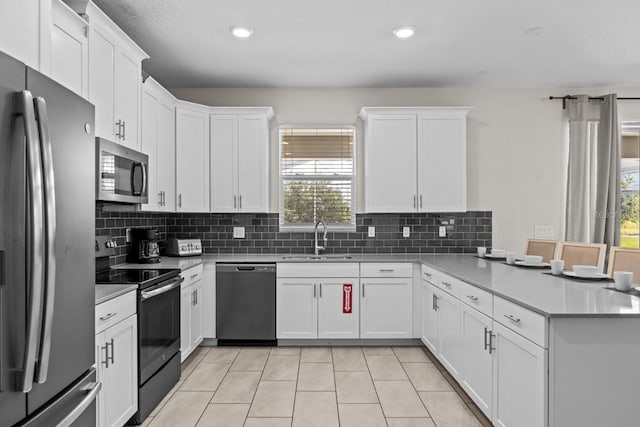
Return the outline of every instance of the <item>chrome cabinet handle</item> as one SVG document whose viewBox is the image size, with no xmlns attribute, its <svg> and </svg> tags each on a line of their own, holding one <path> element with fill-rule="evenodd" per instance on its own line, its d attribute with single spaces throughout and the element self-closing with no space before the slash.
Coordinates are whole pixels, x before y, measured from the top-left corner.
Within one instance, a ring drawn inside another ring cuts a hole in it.
<svg viewBox="0 0 640 427">
<path fill-rule="evenodd" d="M 442 284 L 448 287 L 451 287 L 452 285 L 451 283 L 444 281 L 442 281 Z"/>
<path fill-rule="evenodd" d="M 109 354 L 108 349 L 109 343 L 105 343 L 105 346 L 100 348 L 105 352 L 104 360 L 100 362 L 102 363 L 101 364 L 105 365 L 105 369 L 109 367 Z"/>
<path fill-rule="evenodd" d="M 322 283 L 320 283 L 319 286 L 319 297 L 322 298 Z"/>
<path fill-rule="evenodd" d="M 413 195 L 413 207 L 416 208 L 417 206 L 417 196 L 415 195 Z"/>
<path fill-rule="evenodd" d="M 484 350 L 488 350 L 489 348 L 489 344 L 488 337 L 491 333 L 485 326 L 484 328 Z"/>
<path fill-rule="evenodd" d="M 166 206 L 166 195 L 164 189 L 162 192 L 162 206 Z"/>
<path fill-rule="evenodd" d="M 56 203 L 55 186 L 51 142 L 47 109 L 45 98 L 37 97 L 34 101 L 35 113 L 40 139 L 40 148 L 42 160 L 44 190 L 45 222 L 45 276 L 43 316 L 42 330 L 35 381 L 43 384 L 47 378 L 49 363 L 56 283 L 56 257 L 55 253 L 56 233 Z"/>
<path fill-rule="evenodd" d="M 239 209 L 243 208 L 242 207 L 242 195 L 240 195 L 238 196 L 239 202 Z"/>
<path fill-rule="evenodd" d="M 37 348 L 40 337 L 41 317 L 41 310 L 45 281 L 44 261 L 45 257 L 44 223 L 43 186 L 42 162 L 36 126 L 35 112 L 33 98 L 30 91 L 25 90 L 18 93 L 18 114 L 22 116 L 26 141 L 27 171 L 29 178 L 27 182 L 27 195 L 29 202 L 28 220 L 26 232 L 28 240 L 26 251 L 26 271 L 28 303 L 26 317 L 26 327 L 25 346 L 23 354 L 23 370 L 19 379 L 19 391 L 28 392 L 32 389 L 36 359 Z"/>
<path fill-rule="evenodd" d="M 393 272 L 396 270 L 392 269 L 379 269 L 380 272 Z"/>
<path fill-rule="evenodd" d="M 364 299 L 365 295 L 365 283 L 362 283 L 362 296 Z"/>
<path fill-rule="evenodd" d="M 122 139 L 125 140 L 126 140 L 126 122 L 124 121 L 122 121 L 122 128 L 123 126 L 122 135 Z"/>
<path fill-rule="evenodd" d="M 198 273 L 194 273 L 196 274 L 192 274 L 190 277 L 190 279 L 194 279 L 194 278 L 198 277 Z"/>
<path fill-rule="evenodd" d="M 313 297 L 316 298 L 316 285 L 314 282 L 313 287 Z"/>
<path fill-rule="evenodd" d="M 423 198 L 422 193 L 419 197 L 419 208 L 422 208 L 423 206 Z"/>
<path fill-rule="evenodd" d="M 162 206 L 162 191 L 158 192 L 158 205 L 161 206 Z"/>
<path fill-rule="evenodd" d="M 492 354 L 496 349 L 497 348 L 493 347 L 493 338 L 497 336 L 494 334 L 492 334 L 492 331 L 489 331 L 489 347 L 488 349 L 490 354 Z"/>
<path fill-rule="evenodd" d="M 432 278 L 432 274 L 427 272 L 424 272 L 424 275 L 430 278 L 431 276 Z"/>
<path fill-rule="evenodd" d="M 89 385 L 82 390 L 88 393 L 86 397 L 79 403 L 77 407 L 72 410 L 66 417 L 57 424 L 57 427 L 68 427 L 72 425 L 78 418 L 91 404 L 96 398 L 102 387 L 102 383 L 100 382 L 87 384 Z"/>
<path fill-rule="evenodd" d="M 182 206 L 182 193 L 179 193 L 178 198 L 178 207 L 181 208 Z"/>
<path fill-rule="evenodd" d="M 439 309 L 438 302 L 439 297 L 438 296 L 434 294 L 433 296 L 434 300 L 434 310 L 437 311 Z"/>
<path fill-rule="evenodd" d="M 105 321 L 117 315 L 117 312 L 107 313 L 106 315 L 99 318 L 101 321 Z"/>
<path fill-rule="evenodd" d="M 510 314 L 506 315 L 503 316 L 516 323 L 518 323 L 522 320 L 520 318 L 516 318 L 516 317 Z"/>
<path fill-rule="evenodd" d="M 473 302 L 477 302 L 479 299 L 478 297 L 471 295 L 467 295 L 465 296 Z"/>
<path fill-rule="evenodd" d="M 235 194 L 233 197 L 233 206 L 235 210 L 237 207 L 237 197 Z"/>
<path fill-rule="evenodd" d="M 111 364 L 115 364 L 114 357 L 114 338 L 113 338 L 110 340 L 111 354 L 108 358 L 109 359 Z M 109 345 L 109 343 L 106 344 Z"/>
</svg>

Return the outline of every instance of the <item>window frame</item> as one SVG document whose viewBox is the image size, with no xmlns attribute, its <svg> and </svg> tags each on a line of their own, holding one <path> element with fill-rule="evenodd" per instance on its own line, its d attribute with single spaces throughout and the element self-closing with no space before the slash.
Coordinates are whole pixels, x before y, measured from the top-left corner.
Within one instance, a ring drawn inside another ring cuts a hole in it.
<svg viewBox="0 0 640 427">
<path fill-rule="evenodd" d="M 285 178 L 283 174 L 282 141 L 283 131 L 294 129 L 343 129 L 352 131 L 353 135 L 352 139 L 353 143 L 352 153 L 353 171 L 351 175 L 351 224 L 326 224 L 331 232 L 356 232 L 356 217 L 357 197 L 356 193 L 357 185 L 357 126 L 348 124 L 330 125 L 325 124 L 321 125 L 301 125 L 283 124 L 278 127 L 278 174 L 279 200 L 278 204 L 279 222 L 279 231 L 286 232 L 313 232 L 316 224 L 284 224 L 284 186 Z M 314 176 L 313 179 L 322 179 L 326 180 L 327 176 Z M 338 176 L 344 180 L 348 179 L 347 174 Z"/>
<path fill-rule="evenodd" d="M 636 132 L 640 133 L 640 121 L 623 121 L 619 122 L 620 138 L 622 142 L 622 135 L 625 131 L 629 131 Z M 622 202 L 622 198 L 626 195 L 630 195 L 637 194 L 640 196 L 640 190 L 624 190 L 620 189 L 620 199 L 618 202 L 618 207 L 621 211 Z M 621 237 L 620 245 L 621 247 L 630 248 L 637 248 L 637 246 L 629 246 L 623 245 L 622 238 L 625 237 L 622 233 L 622 220 L 620 226 L 620 239 Z M 622 160 L 622 148 L 621 146 L 620 157 L 621 162 Z M 620 178 L 622 181 L 622 174 L 623 172 L 621 168 L 620 173 Z M 640 216 L 637 220 L 640 225 Z"/>
</svg>

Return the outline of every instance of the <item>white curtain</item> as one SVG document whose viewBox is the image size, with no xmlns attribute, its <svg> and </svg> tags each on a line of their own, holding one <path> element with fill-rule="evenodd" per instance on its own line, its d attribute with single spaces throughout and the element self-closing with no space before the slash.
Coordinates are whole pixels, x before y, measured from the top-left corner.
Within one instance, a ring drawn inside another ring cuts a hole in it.
<svg viewBox="0 0 640 427">
<path fill-rule="evenodd" d="M 619 227 L 620 221 L 619 201 L 620 197 L 620 136 L 617 115 L 617 95 L 612 94 L 596 99 L 590 99 L 585 95 L 580 95 L 573 99 L 567 100 L 570 130 L 565 237 L 566 241 L 605 243 L 610 246 L 619 245 L 620 233 Z"/>
</svg>

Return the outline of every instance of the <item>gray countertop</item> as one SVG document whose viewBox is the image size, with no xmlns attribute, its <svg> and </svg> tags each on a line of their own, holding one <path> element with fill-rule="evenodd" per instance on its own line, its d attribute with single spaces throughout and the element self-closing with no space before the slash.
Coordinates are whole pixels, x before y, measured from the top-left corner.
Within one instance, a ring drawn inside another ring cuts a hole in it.
<svg viewBox="0 0 640 427">
<path fill-rule="evenodd" d="M 235 255 L 204 255 L 200 257 L 188 257 L 182 258 L 162 257 L 162 263 L 152 265 L 159 268 L 179 268 L 183 270 L 202 263 L 216 262 L 417 262 L 426 264 L 438 270 L 544 315 L 550 317 L 618 317 L 622 316 L 640 317 L 640 298 L 628 294 L 605 289 L 604 286 L 613 286 L 613 282 L 579 282 L 569 279 L 543 274 L 549 270 L 528 269 L 505 265 L 503 262 L 480 259 L 472 255 L 381 254 L 371 255 L 348 254 L 353 258 L 347 259 L 329 258 L 317 261 L 302 259 L 282 258 L 292 256 L 275 254 L 261 255 Z M 134 268 L 149 267 L 149 264 L 122 264 L 118 268 Z"/>
<path fill-rule="evenodd" d="M 95 305 L 102 303 L 133 290 L 137 290 L 137 285 L 95 285 Z"/>
</svg>

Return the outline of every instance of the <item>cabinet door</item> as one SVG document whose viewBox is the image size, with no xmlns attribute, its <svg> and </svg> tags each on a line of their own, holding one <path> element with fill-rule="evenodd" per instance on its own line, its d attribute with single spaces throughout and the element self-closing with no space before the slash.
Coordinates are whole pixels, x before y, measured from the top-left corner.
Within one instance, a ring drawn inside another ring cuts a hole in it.
<svg viewBox="0 0 640 427">
<path fill-rule="evenodd" d="M 410 278 L 361 278 L 361 338 L 412 338 L 412 282 Z"/>
<path fill-rule="evenodd" d="M 462 331 L 461 324 L 461 303 L 459 300 L 445 292 L 438 292 L 437 309 L 439 317 L 439 355 L 441 361 L 454 378 L 461 379 L 461 372 L 463 356 Z"/>
<path fill-rule="evenodd" d="M 202 303 L 201 307 L 203 314 L 203 338 L 216 338 L 216 290 L 215 286 L 216 270 L 215 263 L 211 262 L 204 264 L 202 282 Z"/>
<path fill-rule="evenodd" d="M 95 105 L 95 136 L 115 141 L 114 98 L 115 86 L 115 69 L 116 47 L 113 34 L 106 28 L 100 25 L 96 25 L 96 20 L 92 20 L 90 42 L 89 75 L 89 101 Z"/>
<path fill-rule="evenodd" d="M 318 278 L 318 338 L 359 338 L 359 279 L 355 278 Z M 350 289 L 344 285 L 351 285 Z"/>
<path fill-rule="evenodd" d="M 317 287 L 316 283 L 313 279 L 297 278 L 277 278 L 276 299 L 276 337 L 279 339 L 296 339 L 317 338 L 317 333 L 318 329 L 317 324 L 318 315 L 317 304 Z"/>
<path fill-rule="evenodd" d="M 461 385 L 486 416 L 491 420 L 492 400 L 492 355 L 489 349 L 489 337 L 492 327 L 492 319 L 478 311 L 462 303 L 463 360 Z"/>
<path fill-rule="evenodd" d="M 175 212 L 176 208 L 176 169 L 175 108 L 175 103 L 173 99 L 169 98 L 160 97 L 158 105 L 157 144 L 156 158 L 157 170 L 157 190 L 162 191 L 162 203 L 159 210 L 167 212 Z"/>
<path fill-rule="evenodd" d="M 181 319 L 180 325 L 181 343 L 180 347 L 181 353 L 181 363 L 186 359 L 193 349 L 191 337 L 191 310 L 192 300 L 191 287 L 183 287 L 181 290 L 181 311 L 180 315 Z"/>
<path fill-rule="evenodd" d="M 204 112 L 182 108 L 176 108 L 176 178 L 177 212 L 209 212 L 209 190 L 210 186 L 209 165 L 209 115 Z"/>
<path fill-rule="evenodd" d="M 390 116 L 368 116 L 365 139 L 365 200 L 367 212 L 415 212 L 417 207 L 416 174 L 416 115 L 394 115 Z"/>
<path fill-rule="evenodd" d="M 238 136 L 237 140 L 238 164 L 237 178 L 238 182 L 238 209 L 242 212 L 268 212 L 269 178 L 268 170 L 269 152 L 269 131 L 267 118 L 263 115 L 239 115 L 238 120 Z"/>
<path fill-rule="evenodd" d="M 76 93 L 86 98 L 88 94 L 88 68 L 89 64 L 88 51 L 88 39 L 86 33 L 88 25 L 80 16 L 60 0 L 54 0 L 52 4 L 51 46 L 50 75 L 55 80 Z"/>
<path fill-rule="evenodd" d="M 119 49 L 116 53 L 115 74 L 115 122 L 122 121 L 123 124 L 118 142 L 136 150 L 140 150 L 140 145 L 138 137 L 138 106 L 139 86 L 141 78 L 140 67 L 140 61 L 133 56 L 125 49 Z"/>
<path fill-rule="evenodd" d="M 236 148 L 238 115 L 221 115 L 216 114 L 210 116 L 211 142 L 211 212 L 235 212 L 238 207 L 237 175 L 238 153 Z"/>
<path fill-rule="evenodd" d="M 143 210 L 157 211 L 161 205 L 162 198 L 158 188 L 157 177 L 161 174 L 159 170 L 157 150 L 158 130 L 158 96 L 152 91 L 143 86 L 141 98 L 141 117 L 140 121 L 141 133 L 141 149 L 149 158 L 147 177 L 148 199 L 149 203 L 141 206 Z"/>
<path fill-rule="evenodd" d="M 434 355 L 438 353 L 439 328 L 438 321 L 438 313 L 436 307 L 436 301 L 435 286 L 426 281 L 422 281 L 422 325 L 421 340 L 429 349 Z"/>
<path fill-rule="evenodd" d="M 40 27 L 40 17 L 42 5 L 47 3 L 41 0 L 20 0 L 18 1 L 3 1 L 0 6 L 0 50 L 35 69 L 39 69 Z"/>
<path fill-rule="evenodd" d="M 105 425 L 109 427 L 121 427 L 137 411 L 138 405 L 137 399 L 138 385 L 137 375 L 138 371 L 137 354 L 137 316 L 133 315 L 104 331 L 105 343 L 111 343 L 109 365 L 104 370 L 108 386 L 105 403 Z"/>
<path fill-rule="evenodd" d="M 424 114 L 418 115 L 418 138 L 417 136 L 419 210 L 423 212 L 437 212 L 466 211 L 466 111 L 462 116 L 458 115 L 453 117 L 439 114 L 428 115 Z"/>
<path fill-rule="evenodd" d="M 106 396 L 108 392 L 108 384 L 105 375 L 106 346 L 105 333 L 103 332 L 95 336 L 96 355 L 95 359 L 96 367 L 96 380 L 102 384 L 102 388 L 96 400 L 96 427 L 104 427 L 106 422 L 105 413 L 106 403 Z"/>
<path fill-rule="evenodd" d="M 496 426 L 509 427 L 515 426 L 532 427 L 540 427 L 545 426 L 546 414 L 546 405 L 547 351 L 523 337 L 494 321 L 493 326 L 493 346 L 495 350 L 493 354 L 493 422 Z"/>
<path fill-rule="evenodd" d="M 202 317 L 203 313 L 202 306 L 202 282 L 199 281 L 190 286 L 192 298 L 190 318 L 191 324 L 191 347 L 195 349 L 203 340 L 203 321 Z"/>
</svg>

